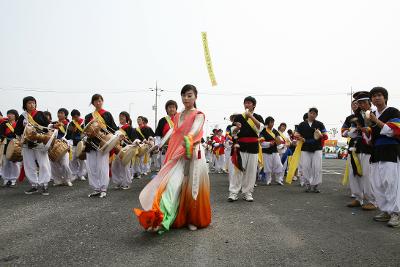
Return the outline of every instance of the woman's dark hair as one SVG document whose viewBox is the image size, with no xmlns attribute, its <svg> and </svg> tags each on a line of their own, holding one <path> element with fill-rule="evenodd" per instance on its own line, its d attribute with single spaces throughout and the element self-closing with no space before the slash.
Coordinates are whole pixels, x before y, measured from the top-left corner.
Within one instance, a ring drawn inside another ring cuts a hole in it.
<svg viewBox="0 0 400 267">
<path fill-rule="evenodd" d="M 43 114 L 46 118 L 49 117 L 49 121 L 52 121 L 52 116 L 50 112 L 48 111 L 44 111 Z"/>
<path fill-rule="evenodd" d="M 124 111 L 123 111 L 118 115 L 122 115 L 125 116 L 126 120 L 129 125 L 132 125 L 132 121 L 128 112 Z"/>
<path fill-rule="evenodd" d="M 32 96 L 28 96 L 24 98 L 23 99 L 23 110 L 27 110 L 26 106 L 28 102 L 33 101 L 35 102 L 35 105 L 37 103 L 35 98 Z"/>
<path fill-rule="evenodd" d="M 274 118 L 270 116 L 268 116 L 265 120 L 265 125 L 267 125 L 271 122 L 274 122 Z"/>
<path fill-rule="evenodd" d="M 146 117 L 142 117 L 143 122 L 146 124 L 148 123 L 148 119 Z"/>
<path fill-rule="evenodd" d="M 176 101 L 172 100 L 168 100 L 165 105 L 165 109 L 167 112 L 167 108 L 172 105 L 175 106 L 176 109 L 178 109 L 178 106 Z"/>
<path fill-rule="evenodd" d="M 14 109 L 10 109 L 12 110 L 8 110 L 7 113 L 8 114 L 13 114 L 15 116 L 15 120 L 18 120 L 19 116 L 18 111 Z"/>
<path fill-rule="evenodd" d="M 384 96 L 385 102 L 387 105 L 388 97 L 388 92 L 385 88 L 381 87 L 374 87 L 370 92 L 370 96 L 371 100 L 372 98 L 375 94 L 380 93 Z"/>
<path fill-rule="evenodd" d="M 103 97 L 101 96 L 103 95 L 98 94 L 94 94 L 91 99 L 91 104 L 93 105 L 95 101 L 102 99 L 100 100 L 104 101 Z"/>
<path fill-rule="evenodd" d="M 189 84 L 187 84 L 182 88 L 181 92 L 181 96 L 183 96 L 186 92 L 190 91 L 194 91 L 193 92 L 196 98 L 198 94 L 197 88 L 193 85 Z M 196 103 L 194 103 L 194 107 L 197 108 Z"/>
<path fill-rule="evenodd" d="M 68 117 L 69 113 L 67 109 L 63 108 L 60 108 L 57 113 L 62 113 L 60 112 L 64 113 L 65 117 Z"/>
<path fill-rule="evenodd" d="M 308 113 L 305 113 L 303 116 L 303 121 L 307 120 L 308 118 Z"/>
<path fill-rule="evenodd" d="M 283 122 L 279 125 L 278 129 L 279 128 L 283 126 L 285 126 L 286 129 L 287 125 L 287 124 Z"/>
<path fill-rule="evenodd" d="M 294 132 L 290 129 L 286 131 L 288 132 L 287 133 L 290 135 L 294 134 L 292 133 Z"/>
<path fill-rule="evenodd" d="M 257 102 L 255 98 L 251 96 L 247 96 L 244 100 L 243 104 L 244 103 L 247 101 L 252 102 L 255 107 Z"/>
<path fill-rule="evenodd" d="M 71 115 L 72 117 L 77 115 L 78 116 L 82 115 L 81 114 L 77 109 L 73 109 L 71 112 Z"/>
<path fill-rule="evenodd" d="M 309 112 L 315 112 L 318 116 L 318 109 L 315 107 L 313 107 L 309 109 Z"/>
</svg>

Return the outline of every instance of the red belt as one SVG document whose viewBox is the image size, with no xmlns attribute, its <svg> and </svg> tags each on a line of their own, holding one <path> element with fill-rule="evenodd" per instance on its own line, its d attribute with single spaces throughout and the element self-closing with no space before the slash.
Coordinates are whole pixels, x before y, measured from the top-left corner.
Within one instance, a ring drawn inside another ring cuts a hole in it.
<svg viewBox="0 0 400 267">
<path fill-rule="evenodd" d="M 239 138 L 238 141 L 244 143 L 258 143 L 258 138 L 256 137 L 241 137 L 243 138 Z"/>
</svg>

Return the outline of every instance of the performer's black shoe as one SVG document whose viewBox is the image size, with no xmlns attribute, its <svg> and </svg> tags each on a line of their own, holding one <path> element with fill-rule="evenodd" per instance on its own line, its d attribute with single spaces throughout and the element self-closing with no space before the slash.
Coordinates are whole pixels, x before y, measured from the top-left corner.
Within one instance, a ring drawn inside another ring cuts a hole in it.
<svg viewBox="0 0 400 267">
<path fill-rule="evenodd" d="M 25 194 L 29 195 L 33 194 L 38 193 L 38 189 L 35 187 L 33 187 L 29 190 L 25 191 Z"/>
</svg>

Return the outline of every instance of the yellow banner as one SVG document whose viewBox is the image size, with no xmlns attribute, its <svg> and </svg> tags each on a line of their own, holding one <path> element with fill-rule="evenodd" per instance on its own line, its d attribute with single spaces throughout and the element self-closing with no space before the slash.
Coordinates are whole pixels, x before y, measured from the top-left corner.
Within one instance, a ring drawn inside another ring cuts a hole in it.
<svg viewBox="0 0 400 267">
<path fill-rule="evenodd" d="M 216 86 L 217 84 L 214 73 L 212 65 L 211 58 L 208 45 L 207 34 L 206 32 L 202 32 L 202 37 L 204 52 L 206 63 L 209 75 L 212 85 L 212 86 Z"/>
</svg>

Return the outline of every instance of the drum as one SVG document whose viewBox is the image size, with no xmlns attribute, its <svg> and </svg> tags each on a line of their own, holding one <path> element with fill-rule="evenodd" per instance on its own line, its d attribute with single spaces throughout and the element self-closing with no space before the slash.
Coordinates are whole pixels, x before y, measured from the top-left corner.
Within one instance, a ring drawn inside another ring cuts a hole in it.
<svg viewBox="0 0 400 267">
<path fill-rule="evenodd" d="M 33 125 L 27 124 L 25 127 L 22 137 L 22 142 L 25 143 L 28 141 L 44 144 L 47 149 L 53 145 L 54 144 L 55 136 L 57 135 L 57 131 L 49 131 L 46 133 L 39 133 Z"/>
<path fill-rule="evenodd" d="M 56 139 L 54 143 L 51 147 L 48 152 L 49 158 L 51 161 L 56 162 L 60 160 L 69 150 L 69 146 L 68 146 L 67 142 L 64 141 L 59 139 Z"/>
<path fill-rule="evenodd" d="M 23 158 L 22 155 L 22 144 L 20 140 L 18 139 L 14 139 L 10 141 L 7 147 L 6 156 L 6 157 L 9 161 L 16 162 L 21 162 Z"/>
<path fill-rule="evenodd" d="M 102 128 L 97 120 L 92 120 L 87 124 L 83 130 L 83 131 L 88 137 L 93 138 L 97 138 L 100 133 Z"/>
<path fill-rule="evenodd" d="M 76 152 L 77 155 L 76 155 L 79 160 L 86 160 L 86 150 L 85 152 L 86 145 L 84 141 L 79 141 L 77 145 Z"/>
<path fill-rule="evenodd" d="M 104 153 L 108 153 L 118 144 L 120 140 L 118 135 L 115 135 L 111 133 L 105 133 L 101 132 L 98 134 L 98 138 L 100 141 L 99 150 Z"/>
<path fill-rule="evenodd" d="M 127 145 L 121 149 L 117 156 L 121 161 L 124 166 L 128 165 L 134 157 L 136 157 L 138 153 L 138 147 L 133 145 Z"/>
<path fill-rule="evenodd" d="M 140 146 L 139 144 L 138 155 L 140 157 L 144 155 L 148 152 L 150 147 L 149 146 L 148 144 L 141 144 Z"/>
</svg>

